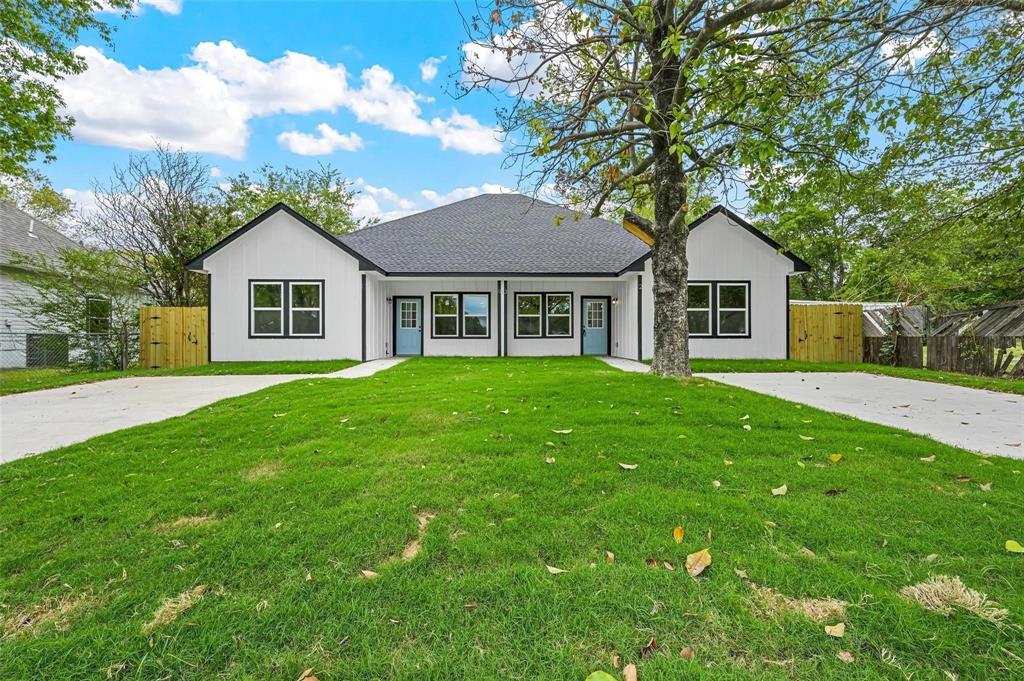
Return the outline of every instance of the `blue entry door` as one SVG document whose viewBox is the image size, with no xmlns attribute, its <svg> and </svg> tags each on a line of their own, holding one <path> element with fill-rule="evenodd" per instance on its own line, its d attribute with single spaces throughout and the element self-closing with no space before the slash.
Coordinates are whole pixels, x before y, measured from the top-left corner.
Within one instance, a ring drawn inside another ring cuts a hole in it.
<svg viewBox="0 0 1024 681">
<path fill-rule="evenodd" d="M 395 355 L 401 356 L 416 355 L 422 355 L 422 298 L 400 298 L 396 297 L 394 301 Z"/>
<path fill-rule="evenodd" d="M 583 355 L 609 355 L 609 337 L 608 300 L 604 298 L 591 298 L 583 297 L 582 302 L 582 319 Z"/>
</svg>

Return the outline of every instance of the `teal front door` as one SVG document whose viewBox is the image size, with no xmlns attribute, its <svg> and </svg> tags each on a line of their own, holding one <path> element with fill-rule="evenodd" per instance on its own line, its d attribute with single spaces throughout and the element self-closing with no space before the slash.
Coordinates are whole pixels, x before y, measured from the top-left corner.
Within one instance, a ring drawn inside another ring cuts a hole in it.
<svg viewBox="0 0 1024 681">
<path fill-rule="evenodd" d="M 407 298 L 395 297 L 394 302 L 395 356 L 421 355 L 423 346 L 422 339 L 422 298 Z"/>
<path fill-rule="evenodd" d="M 609 298 L 593 298 L 583 297 L 581 321 L 582 325 L 582 352 L 586 355 L 610 355 L 609 315 Z"/>
</svg>

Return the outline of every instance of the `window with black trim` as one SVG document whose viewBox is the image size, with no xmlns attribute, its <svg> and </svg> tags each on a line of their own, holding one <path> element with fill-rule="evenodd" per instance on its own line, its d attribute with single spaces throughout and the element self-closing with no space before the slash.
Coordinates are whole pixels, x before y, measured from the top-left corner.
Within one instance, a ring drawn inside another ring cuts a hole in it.
<svg viewBox="0 0 1024 681">
<path fill-rule="evenodd" d="M 743 281 L 689 282 L 688 290 L 687 322 L 690 335 L 694 337 L 750 337 L 750 283 Z"/>
<path fill-rule="evenodd" d="M 719 336 L 746 336 L 749 332 L 749 283 L 718 283 L 717 288 L 717 330 Z"/>
<path fill-rule="evenodd" d="M 324 338 L 324 282 L 319 280 L 250 280 L 249 285 L 249 335 L 254 338 Z"/>
<path fill-rule="evenodd" d="M 431 333 L 433 338 L 490 338 L 489 318 L 490 314 L 490 293 L 463 293 L 432 293 L 432 320 Z"/>
<path fill-rule="evenodd" d="M 573 293 L 515 293 L 515 336 L 521 338 L 569 338 L 573 336 Z"/>
<path fill-rule="evenodd" d="M 708 283 L 693 283 L 688 285 L 688 295 L 687 318 L 690 336 L 710 336 L 712 332 L 711 325 L 712 316 L 711 309 L 711 291 L 712 285 Z"/>
</svg>

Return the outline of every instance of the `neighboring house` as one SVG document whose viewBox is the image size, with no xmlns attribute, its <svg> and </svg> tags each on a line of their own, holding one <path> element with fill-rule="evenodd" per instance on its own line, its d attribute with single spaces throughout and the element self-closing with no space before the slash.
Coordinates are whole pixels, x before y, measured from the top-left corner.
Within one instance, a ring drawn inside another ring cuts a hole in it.
<svg viewBox="0 0 1024 681">
<path fill-rule="evenodd" d="M 210 354 L 213 361 L 351 358 L 365 360 L 398 355 L 610 355 L 638 359 L 653 355 L 653 293 L 649 246 L 618 224 L 598 218 L 580 217 L 568 209 L 515 194 L 484 195 L 334 237 L 284 204 L 276 205 L 189 263 L 188 268 L 210 274 Z M 717 207 L 692 224 L 689 240 L 691 353 L 698 357 L 785 358 L 788 346 L 788 277 L 809 267 L 728 209 Z"/>
<path fill-rule="evenodd" d="M 66 336 L 57 329 L 39 329 L 17 309 L 16 300 L 36 295 L 34 289 L 28 284 L 15 278 L 19 272 L 24 273 L 24 268 L 16 263 L 16 255 L 42 256 L 49 260 L 58 259 L 60 250 L 79 248 L 79 244 L 25 212 L 5 202 L 0 202 L 0 367 L 7 368 L 66 364 L 68 357 L 68 344 Z M 109 303 L 98 300 L 94 306 L 99 314 L 104 303 L 109 314 Z"/>
</svg>

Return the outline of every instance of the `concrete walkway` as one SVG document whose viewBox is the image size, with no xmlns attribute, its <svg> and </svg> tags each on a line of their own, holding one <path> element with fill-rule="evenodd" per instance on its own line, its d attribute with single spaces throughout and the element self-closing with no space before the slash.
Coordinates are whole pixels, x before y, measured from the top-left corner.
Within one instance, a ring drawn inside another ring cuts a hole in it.
<svg viewBox="0 0 1024 681">
<path fill-rule="evenodd" d="M 650 372 L 650 366 L 641 362 L 624 358 L 607 356 L 603 356 L 598 358 L 607 364 L 623 371 L 635 373 L 646 373 Z"/>
<path fill-rule="evenodd" d="M 363 378 L 395 366 L 405 358 L 389 358 L 364 363 L 330 374 L 234 375 L 143 377 L 132 377 L 24 393 L 0 397 L 0 464 L 72 444 L 121 429 L 182 415 L 217 401 L 249 393 L 289 381 L 328 378 Z"/>
<path fill-rule="evenodd" d="M 793 373 L 724 373 L 700 374 L 705 378 L 872 422 L 904 429 L 955 446 L 985 454 L 1024 459 L 1024 396 L 857 372 L 843 373 Z"/>
</svg>

